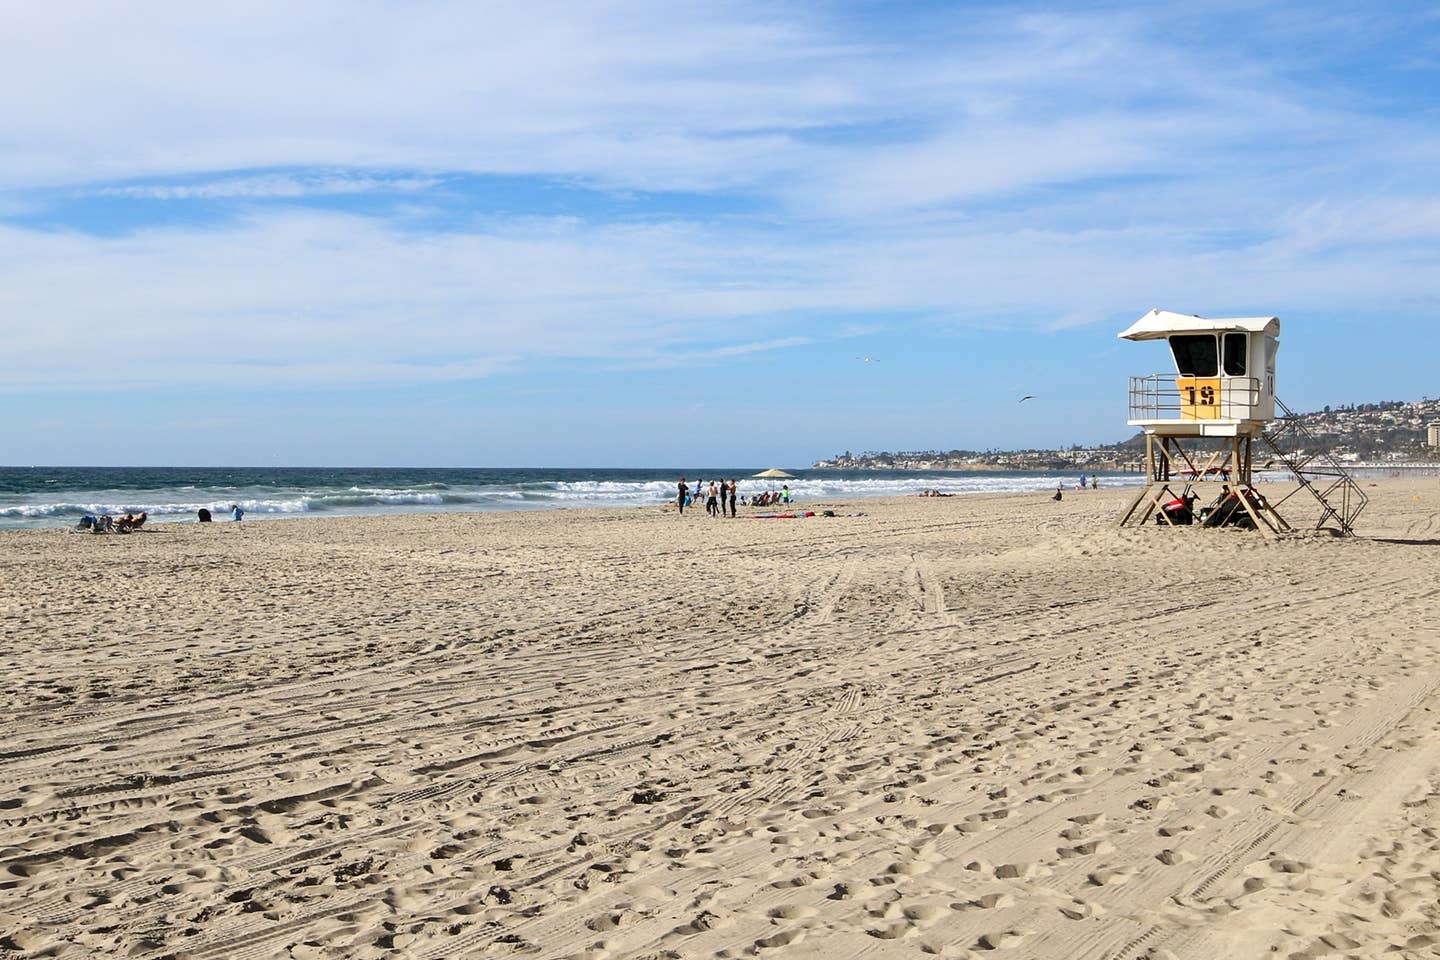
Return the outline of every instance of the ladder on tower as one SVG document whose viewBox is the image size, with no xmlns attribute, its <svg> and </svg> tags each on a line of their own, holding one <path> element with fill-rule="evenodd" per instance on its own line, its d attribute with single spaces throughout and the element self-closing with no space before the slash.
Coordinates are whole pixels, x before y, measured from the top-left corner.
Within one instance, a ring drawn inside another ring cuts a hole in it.
<svg viewBox="0 0 1440 960">
<path fill-rule="evenodd" d="M 1329 526 L 1341 535 L 1354 535 L 1354 522 L 1368 502 L 1368 497 L 1345 469 L 1305 426 L 1301 419 L 1276 396 L 1275 403 L 1282 413 L 1260 436 L 1278 460 L 1289 471 L 1298 484 L 1297 488 L 1275 503 L 1276 507 L 1303 491 L 1308 492 L 1322 508 L 1313 528 L 1319 530 Z"/>
</svg>

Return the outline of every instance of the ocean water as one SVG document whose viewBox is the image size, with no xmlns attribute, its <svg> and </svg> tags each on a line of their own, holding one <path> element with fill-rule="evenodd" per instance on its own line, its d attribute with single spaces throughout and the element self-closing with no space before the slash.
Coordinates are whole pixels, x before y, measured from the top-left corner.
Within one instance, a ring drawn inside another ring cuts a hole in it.
<svg viewBox="0 0 1440 960">
<path fill-rule="evenodd" d="M 672 469 L 225 468 L 0 467 L 0 529 L 73 525 L 82 516 L 145 511 L 152 522 L 194 519 L 201 507 L 210 509 L 218 521 L 227 520 L 231 503 L 243 506 L 247 521 L 286 517 L 449 512 L 479 512 L 536 509 L 654 506 L 674 497 L 678 476 L 685 475 L 691 483 L 737 477 L 742 496 L 766 490 L 772 483 L 748 478 L 764 467 Z M 796 478 L 785 482 L 798 502 L 915 494 L 931 488 L 955 495 L 1053 490 L 1060 482 L 1069 490 L 1078 481 L 1078 472 L 960 471 L 891 472 L 820 470 L 795 470 Z M 1101 475 L 1101 485 L 1138 486 L 1140 475 Z"/>
</svg>

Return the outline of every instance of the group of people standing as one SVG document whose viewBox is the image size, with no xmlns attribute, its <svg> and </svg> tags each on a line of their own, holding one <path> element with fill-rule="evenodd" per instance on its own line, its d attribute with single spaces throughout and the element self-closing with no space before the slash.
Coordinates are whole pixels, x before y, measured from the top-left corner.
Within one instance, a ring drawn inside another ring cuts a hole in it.
<svg viewBox="0 0 1440 960">
<path fill-rule="evenodd" d="M 697 481 L 692 494 L 685 478 L 681 477 L 678 483 L 677 505 L 681 514 L 687 506 L 704 498 L 706 512 L 712 516 L 735 516 L 738 496 L 736 479 L 712 481 L 706 486 L 704 481 Z M 728 515 L 725 509 L 728 501 Z"/>
</svg>

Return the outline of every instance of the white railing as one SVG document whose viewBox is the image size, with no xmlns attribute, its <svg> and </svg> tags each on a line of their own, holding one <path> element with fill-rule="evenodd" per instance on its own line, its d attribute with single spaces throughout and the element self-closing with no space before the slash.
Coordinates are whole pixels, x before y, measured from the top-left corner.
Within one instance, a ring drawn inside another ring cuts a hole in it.
<svg viewBox="0 0 1440 960">
<path fill-rule="evenodd" d="M 1169 373 L 1135 377 L 1129 379 L 1129 419 L 1140 421 L 1173 420 L 1248 419 L 1261 400 L 1261 382 L 1254 377 L 1182 377 Z"/>
</svg>

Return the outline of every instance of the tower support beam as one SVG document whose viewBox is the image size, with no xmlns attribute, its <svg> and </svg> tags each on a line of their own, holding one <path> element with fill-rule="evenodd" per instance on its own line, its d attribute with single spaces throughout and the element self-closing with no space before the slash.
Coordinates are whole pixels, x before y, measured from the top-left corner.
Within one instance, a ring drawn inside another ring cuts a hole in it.
<svg viewBox="0 0 1440 960">
<path fill-rule="evenodd" d="M 1250 435 L 1204 438 L 1185 438 L 1193 445 L 1188 449 L 1180 437 L 1146 432 L 1146 484 L 1119 519 L 1119 526 L 1140 526 L 1154 519 L 1162 524 L 1175 525 L 1175 520 L 1164 505 L 1179 500 L 1186 504 L 1182 515 L 1189 515 L 1202 526 L 1217 526 L 1245 519 L 1268 539 L 1289 531 L 1291 526 L 1252 484 L 1253 439 Z M 1200 497 L 1196 486 L 1218 479 L 1224 482 L 1224 487 L 1213 504 L 1207 504 L 1197 513 L 1195 506 Z"/>
</svg>

